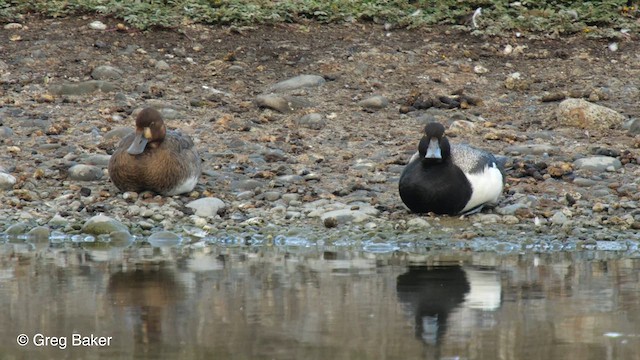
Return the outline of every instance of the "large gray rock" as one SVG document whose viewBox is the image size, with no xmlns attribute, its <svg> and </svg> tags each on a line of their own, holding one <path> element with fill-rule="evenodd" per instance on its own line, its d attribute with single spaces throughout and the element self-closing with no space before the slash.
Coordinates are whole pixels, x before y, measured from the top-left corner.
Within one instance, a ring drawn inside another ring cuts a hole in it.
<svg viewBox="0 0 640 360">
<path fill-rule="evenodd" d="M 120 231 L 124 231 L 129 232 L 129 229 L 125 225 L 118 221 L 110 217 L 101 214 L 93 217 L 87 220 L 83 226 L 82 231 L 87 234 L 97 235 L 104 234 L 109 234 L 113 232 Z"/>
<path fill-rule="evenodd" d="M 592 103 L 582 99 L 568 99 L 561 102 L 558 106 L 556 113 L 556 117 L 559 125 L 589 130 L 603 130 L 613 128 L 619 128 L 623 124 L 625 117 L 616 111 L 606 107 Z"/>
<path fill-rule="evenodd" d="M 282 81 L 271 86 L 269 90 L 273 92 L 278 92 L 291 90 L 295 90 L 300 88 L 313 87 L 319 86 L 325 83 L 325 79 L 321 76 L 315 75 L 300 75 L 289 79 Z"/>
<path fill-rule="evenodd" d="M 581 170 L 587 170 L 603 172 L 611 169 L 616 170 L 622 167 L 621 161 L 616 158 L 605 156 L 593 156 L 591 157 L 583 158 L 579 159 L 574 162 L 574 168 Z"/>
<path fill-rule="evenodd" d="M 205 198 L 201 198 L 190 202 L 185 206 L 194 209 L 195 215 L 203 217 L 210 217 L 214 216 L 223 211 L 226 207 L 225 203 L 221 199 L 213 197 L 209 197 Z"/>
</svg>

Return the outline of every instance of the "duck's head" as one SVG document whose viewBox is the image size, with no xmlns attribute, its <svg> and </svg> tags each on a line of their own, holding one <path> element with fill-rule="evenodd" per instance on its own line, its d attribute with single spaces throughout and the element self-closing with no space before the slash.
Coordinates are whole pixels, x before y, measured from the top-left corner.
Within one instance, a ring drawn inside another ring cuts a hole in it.
<svg viewBox="0 0 640 360">
<path fill-rule="evenodd" d="M 132 155 L 137 155 L 143 153 L 147 145 L 156 146 L 163 141 L 166 135 L 166 128 L 161 115 L 158 111 L 152 108 L 144 108 L 138 115 L 136 119 L 136 124 L 135 137 L 127 152 Z"/>
<path fill-rule="evenodd" d="M 450 155 L 450 145 L 445 135 L 445 129 L 442 124 L 435 122 L 431 122 L 425 126 L 424 135 L 419 144 L 419 153 L 422 159 L 431 162 L 441 162 Z"/>
</svg>

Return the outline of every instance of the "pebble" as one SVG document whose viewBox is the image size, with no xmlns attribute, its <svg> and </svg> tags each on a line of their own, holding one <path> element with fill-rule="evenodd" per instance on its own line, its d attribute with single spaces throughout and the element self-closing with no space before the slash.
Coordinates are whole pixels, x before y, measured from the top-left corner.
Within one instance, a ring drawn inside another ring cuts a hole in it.
<svg viewBox="0 0 640 360">
<path fill-rule="evenodd" d="M 300 97 L 288 96 L 272 94 L 268 94 L 264 95 L 258 95 L 256 98 L 256 106 L 263 108 L 267 108 L 275 110 L 281 113 L 288 113 L 293 111 L 312 106 L 311 102 L 306 99 Z"/>
<path fill-rule="evenodd" d="M 563 100 L 558 106 L 556 113 L 556 118 L 560 126 L 566 126 L 580 129 L 593 130 L 606 130 L 612 128 L 620 128 L 624 122 L 625 116 L 612 109 L 599 105 L 590 102 L 582 99 L 571 99 Z"/>
<path fill-rule="evenodd" d="M 10 226 L 5 230 L 5 234 L 10 235 L 20 235 L 26 233 L 29 226 L 27 223 L 24 223 L 20 222 L 22 223 L 17 223 Z"/>
<path fill-rule="evenodd" d="M 28 231 L 27 235 L 28 234 L 32 240 L 44 241 L 48 241 L 50 234 L 50 230 L 48 227 L 44 226 L 37 226 Z"/>
<path fill-rule="evenodd" d="M 263 187 L 264 183 L 258 180 L 252 179 L 247 179 L 245 180 L 241 180 L 232 182 L 230 185 L 230 189 L 233 191 L 248 191 Z"/>
<path fill-rule="evenodd" d="M 334 227 L 341 224 L 352 223 L 358 223 L 363 222 L 370 219 L 370 215 L 367 214 L 362 211 L 349 209 L 339 209 L 337 210 L 329 211 L 321 215 L 321 220 L 325 226 L 325 227 L 329 228 Z"/>
<path fill-rule="evenodd" d="M 15 184 L 16 184 L 17 180 L 13 175 L 1 172 L 0 173 L 0 190 L 8 190 L 12 189 Z"/>
<path fill-rule="evenodd" d="M 89 24 L 89 27 L 94 30 L 106 30 L 108 26 L 100 21 L 94 21 Z"/>
<path fill-rule="evenodd" d="M 225 203 L 221 199 L 214 197 L 207 197 L 205 198 L 201 198 L 190 202 L 185 206 L 193 209 L 196 216 L 203 217 L 211 217 L 215 216 L 223 211 L 226 207 Z"/>
<path fill-rule="evenodd" d="M 134 128 L 131 126 L 127 126 L 129 127 L 117 127 L 109 131 L 104 135 L 104 139 L 106 140 L 115 139 L 120 139 L 134 132 Z"/>
<path fill-rule="evenodd" d="M 426 220 L 422 218 L 414 218 L 408 221 L 407 222 L 407 228 L 423 229 L 432 227 L 432 225 Z"/>
<path fill-rule="evenodd" d="M 601 172 L 608 171 L 614 171 L 622 167 L 621 161 L 616 158 L 605 156 L 593 156 L 576 160 L 573 164 L 576 169 L 583 170 L 588 170 Z"/>
<path fill-rule="evenodd" d="M 68 170 L 69 178 L 76 181 L 93 181 L 101 179 L 103 175 L 102 171 L 99 167 L 91 165 L 78 164 L 73 166 Z"/>
<path fill-rule="evenodd" d="M 57 213 L 46 223 L 50 226 L 56 228 L 62 228 L 66 227 L 69 223 L 69 221 L 58 213 Z"/>
<path fill-rule="evenodd" d="M 171 67 L 170 66 L 166 61 L 162 60 L 158 61 L 157 61 L 155 65 L 156 70 L 165 71 L 170 70 Z"/>
<path fill-rule="evenodd" d="M 54 85 L 49 85 L 49 90 L 52 94 L 57 95 L 78 95 L 78 96 L 91 94 L 97 91 L 101 91 L 107 93 L 116 90 L 116 85 L 110 82 L 102 80 L 90 80 L 76 83 L 69 83 Z"/>
<path fill-rule="evenodd" d="M 23 27 L 23 25 L 18 23 L 6 23 L 3 28 L 6 30 L 15 30 L 22 29 Z"/>
<path fill-rule="evenodd" d="M 99 80 L 114 80 L 121 79 L 123 75 L 123 71 L 115 67 L 108 65 L 97 66 L 92 72 L 90 76 L 94 79 Z"/>
<path fill-rule="evenodd" d="M 526 145 L 519 145 L 509 146 L 504 149 L 505 153 L 513 154 L 534 155 L 541 155 L 545 154 L 552 155 L 560 153 L 560 148 L 549 144 L 528 144 Z"/>
<path fill-rule="evenodd" d="M 12 135 L 13 137 L 13 130 L 10 128 L 6 126 L 2 126 L 0 123 L 0 139 L 5 138 L 10 138 Z"/>
<path fill-rule="evenodd" d="M 325 127 L 327 123 L 325 119 L 321 114 L 317 113 L 311 113 L 304 116 L 298 119 L 297 123 L 299 126 L 315 130 L 319 130 Z"/>
<path fill-rule="evenodd" d="M 562 225 L 566 224 L 569 220 L 567 216 L 561 211 L 556 211 L 550 219 L 551 223 L 557 225 Z"/>
<path fill-rule="evenodd" d="M 171 247 L 180 245 L 182 242 L 182 238 L 176 234 L 172 232 L 166 231 L 159 231 L 151 235 L 147 240 L 151 246 L 156 247 Z"/>
<path fill-rule="evenodd" d="M 111 157 L 110 155 L 100 154 L 91 154 L 83 160 L 84 163 L 90 165 L 100 166 L 104 167 L 107 166 Z"/>
<path fill-rule="evenodd" d="M 364 108 L 373 110 L 382 109 L 388 106 L 389 102 L 387 98 L 383 96 L 379 95 L 377 95 L 365 99 L 358 102 L 358 105 Z"/>
<path fill-rule="evenodd" d="M 294 90 L 302 88 L 312 87 L 316 87 L 324 84 L 325 80 L 322 76 L 314 75 L 300 75 L 277 83 L 271 86 L 269 89 L 270 92 L 278 92 Z"/>
<path fill-rule="evenodd" d="M 118 231 L 124 231 L 129 232 L 128 228 L 120 222 L 110 217 L 101 214 L 92 217 L 86 221 L 82 228 L 82 232 L 88 234 L 94 235 L 107 234 Z"/>
<path fill-rule="evenodd" d="M 265 200 L 273 202 L 273 201 L 277 201 L 281 197 L 281 193 L 279 192 L 273 191 L 269 191 L 263 193 Z"/>
</svg>

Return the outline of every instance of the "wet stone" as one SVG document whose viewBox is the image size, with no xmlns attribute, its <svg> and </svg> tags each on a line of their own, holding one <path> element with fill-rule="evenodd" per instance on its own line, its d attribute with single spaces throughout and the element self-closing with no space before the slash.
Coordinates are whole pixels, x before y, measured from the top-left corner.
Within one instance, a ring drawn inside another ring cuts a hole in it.
<svg viewBox="0 0 640 360">
<path fill-rule="evenodd" d="M 52 227 L 57 228 L 61 228 L 66 227 L 69 223 L 69 221 L 65 218 L 60 215 L 61 214 L 56 213 L 48 222 L 47 224 Z"/>
<path fill-rule="evenodd" d="M 166 231 L 162 231 L 154 233 L 147 240 L 152 246 L 157 247 L 171 247 L 180 245 L 182 241 L 182 238 L 176 234 L 172 232 Z"/>
<path fill-rule="evenodd" d="M 100 214 L 88 219 L 82 227 L 82 231 L 87 234 L 97 235 L 104 234 L 109 234 L 116 231 L 124 231 L 128 232 L 130 230 L 120 222 L 110 217 Z"/>
<path fill-rule="evenodd" d="M 44 226 L 38 226 L 32 229 L 27 233 L 32 239 L 40 241 L 45 241 L 49 239 L 50 234 L 50 230 L 48 227 Z"/>
<path fill-rule="evenodd" d="M 102 178 L 103 174 L 102 170 L 98 167 L 91 165 L 78 164 L 80 165 L 75 165 L 71 167 L 68 171 L 69 176 L 72 180 L 81 181 L 93 181 L 98 180 Z"/>
<path fill-rule="evenodd" d="M 321 85 L 325 83 L 325 79 L 321 76 L 315 75 L 300 75 L 280 82 L 275 84 L 270 87 L 269 91 L 277 92 L 293 90 L 310 87 L 316 87 Z"/>
<path fill-rule="evenodd" d="M 226 207 L 225 203 L 221 199 L 213 197 L 206 197 L 208 198 L 203 198 L 192 201 L 185 206 L 194 210 L 195 215 L 202 217 L 212 217 L 223 211 Z"/>
<path fill-rule="evenodd" d="M 18 235 L 26 233 L 29 227 L 27 223 L 17 223 L 8 227 L 4 232 L 8 235 Z"/>
</svg>

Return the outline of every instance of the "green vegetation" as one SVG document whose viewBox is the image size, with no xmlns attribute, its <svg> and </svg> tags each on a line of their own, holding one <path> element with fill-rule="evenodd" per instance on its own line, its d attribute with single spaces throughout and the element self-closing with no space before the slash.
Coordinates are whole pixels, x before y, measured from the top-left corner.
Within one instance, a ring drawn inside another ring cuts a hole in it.
<svg viewBox="0 0 640 360">
<path fill-rule="evenodd" d="M 439 1 L 421 0 L 243 0 L 0 0 L 0 22 L 16 21 L 27 14 L 55 17 L 95 13 L 120 19 L 135 28 L 146 29 L 154 26 L 171 27 L 187 23 L 224 24 L 259 24 L 285 22 L 293 23 L 308 20 L 323 22 L 354 21 L 370 21 L 378 23 L 388 23 L 403 27 L 416 27 L 439 24 L 462 24 L 465 17 L 480 6 L 484 11 L 477 21 L 484 32 L 498 34 L 505 31 L 521 31 L 553 33 L 599 32 L 624 29 L 637 29 L 637 7 L 626 7 L 626 0 L 584 1 L 579 2 L 555 0 L 537 1 L 500 0 L 496 1 L 480 0 L 443 0 Z"/>
</svg>

